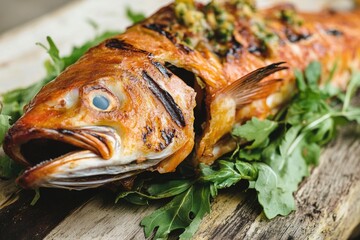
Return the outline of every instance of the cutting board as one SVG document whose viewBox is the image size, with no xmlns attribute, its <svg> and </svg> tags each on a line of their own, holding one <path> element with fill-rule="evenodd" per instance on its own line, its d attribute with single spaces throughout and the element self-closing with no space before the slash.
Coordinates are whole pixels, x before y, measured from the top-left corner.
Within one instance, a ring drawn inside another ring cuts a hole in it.
<svg viewBox="0 0 360 240">
<path fill-rule="evenodd" d="M 347 126 L 341 130 L 337 137 L 322 152 L 319 166 L 313 169 L 311 176 L 304 180 L 295 195 L 297 210 L 286 217 L 278 217 L 270 221 L 265 218 L 257 201 L 255 191 L 243 192 L 235 187 L 222 191 L 212 204 L 211 213 L 205 217 L 193 239 L 346 239 L 360 233 L 356 228 L 360 222 L 360 129 L 355 126 Z M 142 207 L 131 205 L 125 202 L 114 203 L 115 196 L 111 191 L 104 189 L 97 189 L 78 192 L 53 189 L 41 189 L 41 199 L 34 206 L 30 205 L 35 193 L 31 191 L 19 190 L 15 185 L 13 180 L 0 180 L 0 239 L 144 239 L 143 229 L 138 225 L 142 218 L 160 206 L 156 204 Z M 74 1 L 65 7 L 0 36 L 0 93 L 20 86 L 24 87 L 42 78 L 45 74 L 43 63 L 47 56 L 44 50 L 35 45 L 36 41 L 44 43 L 47 35 L 53 38 L 63 55 L 68 54 L 73 46 L 79 45 L 105 30 L 122 30 L 131 23 L 125 16 L 125 7 L 129 5 L 132 9 L 149 14 L 168 2 L 159 0 L 146 1 L 134 0 L 130 1 L 110 0 L 103 1 L 91 0 Z M 301 6 L 311 10 L 324 5 L 326 1 L 318 1 L 316 6 L 310 1 L 304 1 Z M 98 30 L 92 27 L 88 20 L 97 22 Z M 268 5 L 272 1 L 261 1 L 262 5 Z"/>
</svg>

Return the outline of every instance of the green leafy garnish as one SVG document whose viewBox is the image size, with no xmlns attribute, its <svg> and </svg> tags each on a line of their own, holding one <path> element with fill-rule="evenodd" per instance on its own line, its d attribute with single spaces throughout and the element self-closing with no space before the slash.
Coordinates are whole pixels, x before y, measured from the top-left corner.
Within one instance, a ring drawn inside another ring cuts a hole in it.
<svg viewBox="0 0 360 240">
<path fill-rule="evenodd" d="M 1 110 L 0 113 L 0 146 L 2 143 L 4 138 L 7 131 L 10 127 L 10 122 L 9 124 L 10 119 L 10 116 L 5 115 L 1 114 Z"/>
<path fill-rule="evenodd" d="M 243 125 L 235 128 L 232 132 L 233 136 L 237 136 L 238 137 L 243 138 L 249 142 L 253 142 L 252 143 L 251 145 L 245 148 L 252 149 L 256 148 L 265 143 L 265 144 L 269 142 L 269 136 L 277 126 L 278 124 L 279 123 L 273 121 L 267 120 L 260 120 L 256 118 L 253 118 L 253 119 L 247 122 Z"/>
<path fill-rule="evenodd" d="M 173 198 L 168 204 L 152 213 L 152 214 L 146 217 L 141 221 L 141 225 L 145 227 L 145 236 L 150 237 L 154 230 L 157 228 L 154 238 L 159 239 L 167 238 L 172 231 L 186 229 L 180 236 L 180 239 L 188 239 L 192 237 L 196 231 L 202 219 L 206 213 L 210 212 L 210 185 L 206 184 L 194 184 L 186 191 Z"/>
<path fill-rule="evenodd" d="M 18 175 L 16 174 L 20 171 L 20 167 L 1 151 L 0 152 L 0 177 L 4 178 L 8 178 Z M 2 144 L 6 133 L 10 127 L 10 121 L 11 117 L 7 115 L 2 114 L 2 104 L 0 101 L 0 147 Z"/>
<path fill-rule="evenodd" d="M 189 179 L 182 179 L 178 180 L 169 180 L 162 183 L 153 183 L 148 186 L 144 187 L 143 185 L 137 186 L 137 190 L 124 192 L 119 194 L 114 202 L 118 202 L 120 199 L 124 199 L 134 204 L 141 205 L 149 204 L 148 200 L 162 199 L 172 197 L 182 193 L 188 189 L 192 186 L 192 181 Z"/>
<path fill-rule="evenodd" d="M 52 61 L 52 64 L 48 62 L 45 62 L 45 66 L 47 70 L 48 75 L 54 75 L 56 76 L 60 74 L 63 70 L 65 65 L 63 59 L 60 57 L 59 52 L 59 51 L 51 37 L 48 36 L 47 39 L 47 43 L 48 41 L 49 48 L 45 46 L 45 45 L 41 43 L 37 43 L 37 44 L 45 49 L 49 55 Z"/>
<path fill-rule="evenodd" d="M 136 12 L 134 11 L 129 7 L 127 7 L 126 10 L 126 14 L 127 18 L 133 22 L 133 23 L 137 23 L 145 19 L 145 15 L 144 14 L 140 12 Z"/>
<path fill-rule="evenodd" d="M 265 215 L 270 219 L 278 215 L 286 215 L 296 208 L 293 195 L 302 179 L 309 174 L 309 168 L 317 164 L 322 146 L 331 140 L 339 123 L 338 118 L 344 118 L 349 121 L 358 120 L 360 116 L 360 109 L 348 106 L 351 98 L 358 87 L 360 83 L 360 72 L 354 72 L 345 96 L 345 100 L 342 108 L 337 105 L 331 104 L 331 100 L 338 100 L 338 98 L 334 99 L 326 90 L 319 87 L 319 83 L 321 74 L 321 65 L 317 62 L 311 62 L 305 71 L 305 77 L 300 71 L 296 71 L 297 81 L 299 88 L 299 92 L 293 98 L 287 108 L 282 111 L 283 116 L 277 118 L 277 123 L 271 124 L 270 120 L 256 120 L 264 123 L 262 127 L 260 123 L 256 125 L 254 119 L 247 123 L 234 129 L 233 134 L 240 138 L 244 138 L 249 141 L 255 140 L 252 145 L 243 147 L 239 152 L 247 151 L 247 155 L 233 155 L 234 158 L 227 161 L 240 161 L 247 162 L 255 168 L 258 174 L 254 187 L 258 193 L 258 199 L 264 210 Z M 252 154 L 259 155 L 258 162 L 253 162 L 248 157 Z M 272 142 L 266 140 L 269 135 L 271 135 Z M 258 143 L 254 149 L 254 143 Z"/>
<path fill-rule="evenodd" d="M 0 153 L 0 178 L 10 179 L 11 178 L 18 176 L 18 174 L 22 171 L 22 167 L 16 163 L 6 155 L 4 153 Z"/>
<path fill-rule="evenodd" d="M 294 194 L 303 178 L 309 175 L 309 169 L 318 163 L 322 146 L 331 140 L 340 121 L 338 120 L 360 121 L 360 109 L 350 105 L 351 98 L 360 84 L 360 72 L 354 72 L 344 97 L 340 90 L 329 92 L 327 86 L 319 87 L 321 72 L 321 65 L 317 62 L 311 62 L 304 72 L 296 69 L 295 74 L 299 91 L 293 97 L 289 104 L 272 119 L 261 120 L 254 118 L 242 125 L 234 127 L 232 134 L 239 143 L 238 147 L 231 155 L 218 160 L 212 167 L 200 163 L 200 175 L 196 181 L 190 181 L 184 186 L 185 180 L 169 182 L 169 187 L 165 184 L 157 185 L 160 192 L 171 192 L 172 194 L 163 195 L 165 199 L 174 196 L 170 202 L 147 217 L 141 223 L 145 229 L 145 233 L 148 238 L 153 232 L 156 238 L 167 238 L 172 231 L 179 230 L 184 231 L 180 238 L 190 238 L 195 232 L 200 220 L 209 210 L 209 198 L 214 197 L 218 194 L 218 190 L 230 187 L 242 181 L 248 181 L 248 189 L 253 189 L 257 192 L 258 200 L 263 208 L 266 217 L 271 219 L 279 215 L 285 216 L 292 212 L 295 208 Z M 146 204 L 156 199 L 162 198 L 162 195 L 149 194 L 149 190 L 143 188 L 136 191 L 122 192 L 118 197 L 133 196 L 129 201 L 140 202 L 139 197 L 147 200 L 141 202 Z M 203 209 L 195 206 L 193 200 L 196 193 L 201 191 L 195 189 L 202 189 L 202 193 L 196 197 L 198 203 L 204 205 Z M 337 103 L 344 98 L 344 103 L 342 107 Z M 193 220 L 188 217 L 190 213 L 195 216 Z M 174 189 L 181 190 L 177 196 Z M 138 198 L 134 199 L 135 194 Z"/>
<path fill-rule="evenodd" d="M 33 206 L 37 203 L 40 198 L 40 190 L 39 189 L 35 189 L 35 193 L 34 197 L 31 202 L 30 205 Z"/>
</svg>

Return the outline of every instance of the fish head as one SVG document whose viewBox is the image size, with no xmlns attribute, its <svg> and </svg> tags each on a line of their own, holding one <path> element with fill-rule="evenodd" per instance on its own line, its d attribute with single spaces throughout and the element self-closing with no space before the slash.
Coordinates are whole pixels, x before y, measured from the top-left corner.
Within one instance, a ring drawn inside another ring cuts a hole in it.
<svg viewBox="0 0 360 240">
<path fill-rule="evenodd" d="M 150 54 L 142 52 L 113 50 L 104 43 L 90 51 L 76 63 L 68 68 L 53 81 L 46 85 L 24 109 L 24 115 L 9 129 L 4 142 L 4 150 L 11 158 L 29 168 L 16 181 L 25 188 L 51 187 L 75 189 L 93 188 L 134 175 L 146 170 L 156 170 L 159 163 L 168 160 L 194 137 L 193 124 L 193 109 L 195 105 L 195 94 L 193 89 L 189 87 L 180 79 L 168 70 Z"/>
</svg>

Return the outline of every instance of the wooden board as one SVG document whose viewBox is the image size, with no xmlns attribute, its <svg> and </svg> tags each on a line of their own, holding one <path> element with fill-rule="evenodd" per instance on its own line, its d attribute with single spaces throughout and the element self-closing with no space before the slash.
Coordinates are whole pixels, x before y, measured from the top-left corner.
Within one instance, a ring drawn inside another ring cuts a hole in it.
<svg viewBox="0 0 360 240">
<path fill-rule="evenodd" d="M 255 193 L 251 191 L 244 193 L 235 187 L 222 192 L 213 202 L 211 214 L 205 217 L 194 239 L 348 239 L 360 221 L 360 131 L 356 126 L 349 126 L 341 131 L 340 135 L 322 152 L 321 165 L 314 169 L 311 176 L 304 181 L 296 194 L 297 211 L 286 217 L 279 217 L 271 221 L 265 219 L 257 202 Z M 15 186 L 13 181 L 0 180 L 0 239 L 144 239 L 143 231 L 139 224 L 140 220 L 155 209 L 157 205 L 142 207 L 135 206 L 122 202 L 114 205 L 114 194 L 107 190 L 91 190 L 79 192 L 49 189 L 41 190 L 41 198 L 35 206 L 30 205 L 34 195 L 33 191 L 20 191 Z M 88 22 L 88 18 L 98 23 L 100 32 L 106 29 L 121 30 L 129 24 L 124 15 L 124 8 L 128 5 L 135 9 L 149 14 L 168 1 L 154 0 L 149 1 L 133 0 L 128 2 L 116 0 L 97 1 L 93 0 L 75 1 L 62 9 L 0 36 L 0 93 L 21 86 L 25 86 L 42 78 L 45 73 L 42 65 L 47 56 L 44 50 L 34 45 L 35 42 L 44 42 L 47 35 L 52 36 L 63 54 L 68 54 L 73 45 L 78 45 L 94 36 L 96 32 Z M 271 1 L 263 1 L 264 5 Z M 317 4 L 323 4 L 322 0 Z"/>
</svg>

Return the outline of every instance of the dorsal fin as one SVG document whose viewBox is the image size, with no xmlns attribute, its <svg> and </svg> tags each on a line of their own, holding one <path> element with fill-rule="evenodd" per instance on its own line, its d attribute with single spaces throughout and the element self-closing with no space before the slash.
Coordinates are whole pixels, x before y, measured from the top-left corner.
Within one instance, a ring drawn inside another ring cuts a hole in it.
<svg viewBox="0 0 360 240">
<path fill-rule="evenodd" d="M 271 94 L 276 86 L 282 79 L 273 79 L 265 82 L 261 82 L 261 80 L 270 75 L 274 73 L 289 68 L 282 65 L 286 62 L 278 62 L 258 69 L 253 71 L 237 80 L 232 83 L 219 92 L 219 94 L 225 94 L 235 99 L 237 108 L 250 103 L 255 100 L 259 99 L 264 98 Z"/>
</svg>

